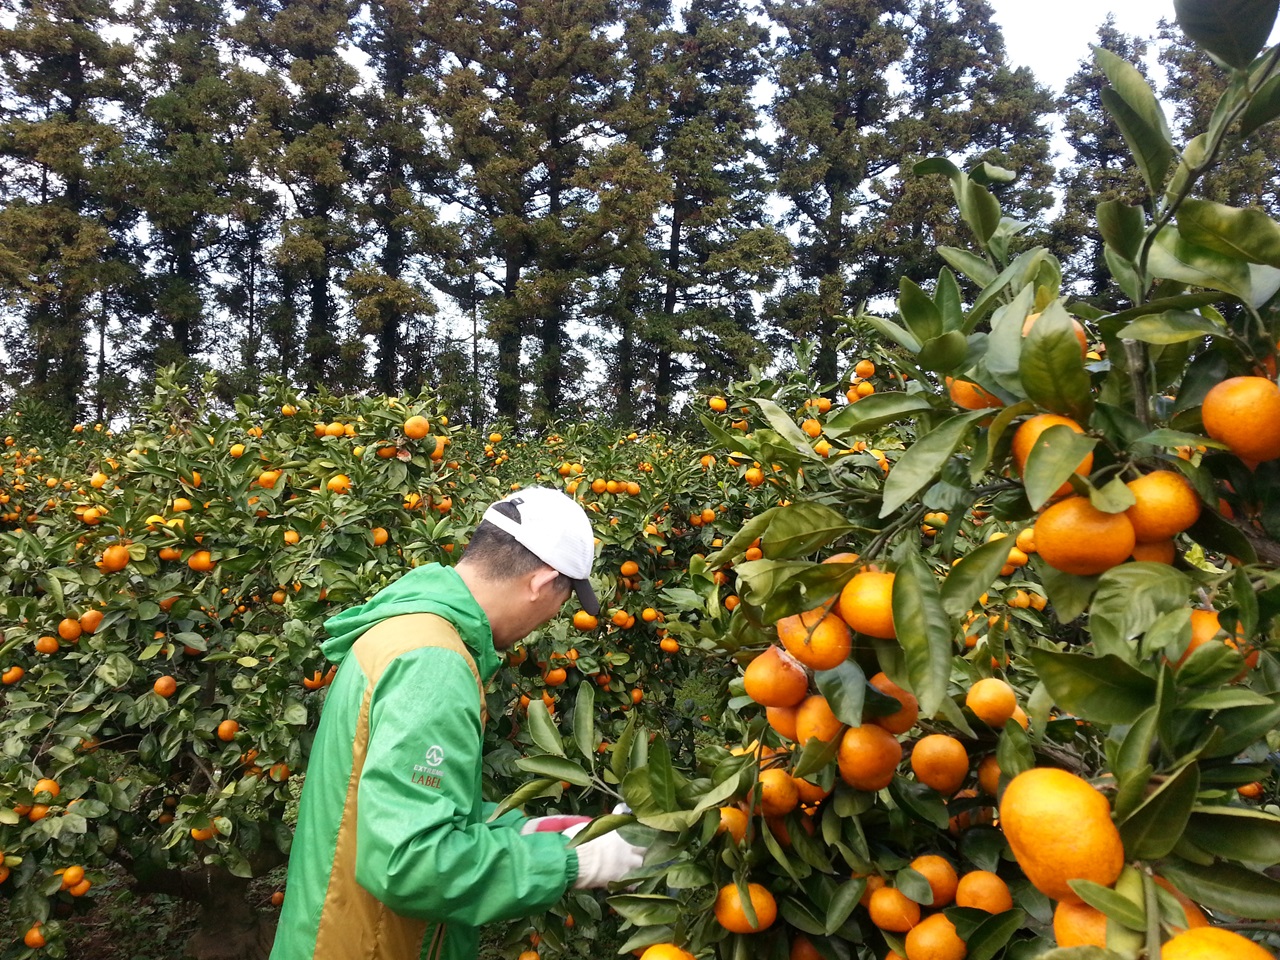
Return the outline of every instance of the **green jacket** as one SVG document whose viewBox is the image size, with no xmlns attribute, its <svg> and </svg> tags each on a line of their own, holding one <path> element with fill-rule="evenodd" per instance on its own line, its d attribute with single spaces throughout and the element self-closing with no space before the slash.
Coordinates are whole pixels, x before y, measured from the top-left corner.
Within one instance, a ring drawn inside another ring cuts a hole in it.
<svg viewBox="0 0 1280 960">
<path fill-rule="evenodd" d="M 454 569 L 433 564 L 416 568 L 363 604 L 327 620 L 323 653 L 340 666 L 328 693 L 310 756 L 289 864 L 286 893 L 271 960 L 410 960 L 476 960 L 479 925 L 539 913 L 558 900 L 577 877 L 577 857 L 557 833 L 520 835 L 523 818 L 513 813 L 490 822 L 493 806 L 481 801 L 481 751 L 483 735 L 483 687 L 500 665 L 486 616 Z"/>
</svg>

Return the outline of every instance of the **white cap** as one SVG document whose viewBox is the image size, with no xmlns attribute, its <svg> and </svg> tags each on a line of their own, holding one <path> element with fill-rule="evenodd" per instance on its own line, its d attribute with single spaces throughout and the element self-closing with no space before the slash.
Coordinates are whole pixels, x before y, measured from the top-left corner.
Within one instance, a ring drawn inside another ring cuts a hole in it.
<svg viewBox="0 0 1280 960">
<path fill-rule="evenodd" d="M 588 579 L 594 558 L 594 534 L 586 513 L 576 501 L 555 489 L 535 486 L 522 489 L 490 505 L 483 514 L 482 521 L 490 523 L 509 535 L 545 563 L 571 580 L 583 609 L 593 616 L 599 613 L 599 604 Z"/>
</svg>

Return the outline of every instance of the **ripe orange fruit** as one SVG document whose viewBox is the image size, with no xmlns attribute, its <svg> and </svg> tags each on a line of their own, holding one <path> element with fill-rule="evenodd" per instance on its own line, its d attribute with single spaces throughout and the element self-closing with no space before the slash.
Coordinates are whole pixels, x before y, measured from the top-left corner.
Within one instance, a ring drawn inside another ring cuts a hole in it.
<svg viewBox="0 0 1280 960">
<path fill-rule="evenodd" d="M 844 621 L 831 610 L 832 604 L 827 605 L 779 620 L 776 625 L 779 638 L 787 652 L 803 664 L 815 670 L 826 670 L 834 668 L 847 659 L 853 644 L 848 627 Z"/>
<path fill-rule="evenodd" d="M 977 770 L 978 782 L 983 792 L 991 796 L 997 796 L 1000 776 L 1000 770 L 997 756 L 991 753 L 979 763 Z"/>
<path fill-rule="evenodd" d="M 1188 930 L 1176 935 L 1161 946 L 1161 960 L 1270 960 L 1272 954 L 1257 943 L 1237 933 L 1218 927 L 1209 926 Z"/>
<path fill-rule="evenodd" d="M 345 474 L 340 473 L 329 479 L 326 484 L 326 489 L 331 492 L 337 494 L 345 494 L 350 492 L 351 488 L 351 479 Z"/>
<path fill-rule="evenodd" d="M 47 792 L 51 797 L 55 798 L 59 796 L 61 791 L 58 783 L 52 779 L 46 778 L 42 778 L 37 781 L 32 789 L 33 795 L 39 795 Z"/>
<path fill-rule="evenodd" d="M 905 938 L 905 950 L 907 960 L 964 960 L 967 954 L 967 946 L 964 940 L 960 938 L 953 923 L 943 913 L 936 913 L 926 918 L 908 932 Z"/>
<path fill-rule="evenodd" d="M 1034 534 L 1039 555 L 1049 565 L 1062 572 L 1084 576 L 1099 574 L 1123 562 L 1132 554 L 1136 541 L 1132 525 L 1125 513 L 1110 514 L 1097 510 L 1085 497 L 1071 497 L 1048 507 L 1036 521 Z"/>
<path fill-rule="evenodd" d="M 747 888 L 749 897 L 758 922 L 754 926 L 750 923 L 743 909 L 742 899 L 736 883 L 725 885 L 719 890 L 714 907 L 715 916 L 721 926 L 733 933 L 755 933 L 769 928 L 777 918 L 777 906 L 775 898 L 764 886 L 756 883 L 748 883 Z"/>
<path fill-rule="evenodd" d="M 633 560 L 626 560 L 620 567 L 620 572 L 622 576 L 627 577 L 635 576 L 639 571 L 639 565 Z"/>
<path fill-rule="evenodd" d="M 805 698 L 808 688 L 808 678 L 802 666 L 792 657 L 776 646 L 771 646 L 748 665 L 744 675 L 744 690 L 753 700 L 767 707 L 788 707 L 797 705 Z"/>
<path fill-rule="evenodd" d="M 1227 379 L 1216 385 L 1205 396 L 1201 411 L 1205 432 L 1212 438 L 1226 444 L 1235 455 L 1246 460 L 1262 462 L 1280 458 L 1280 387 L 1269 378 L 1244 376 Z"/>
<path fill-rule="evenodd" d="M 1003 407 L 1004 403 L 1000 398 L 992 394 L 977 384 L 967 381 L 946 377 L 945 381 L 950 396 L 954 403 L 964 409 L 975 410 Z"/>
<path fill-rule="evenodd" d="M 918 857 L 909 864 L 910 868 L 923 875 L 929 882 L 933 895 L 932 908 L 939 909 L 948 905 L 954 900 L 958 881 L 958 876 L 951 862 L 939 855 L 928 854 Z"/>
<path fill-rule="evenodd" d="M 793 739 L 799 744 L 804 745 L 813 737 L 827 744 L 838 735 L 844 725 L 835 715 L 825 697 L 818 693 L 807 697 L 797 708 L 795 723 L 796 735 Z"/>
<path fill-rule="evenodd" d="M 217 728 L 217 736 L 221 741 L 228 742 L 233 741 L 240 727 L 237 721 L 231 719 L 227 719 L 220 722 Z"/>
<path fill-rule="evenodd" d="M 1087 879 L 1108 887 L 1117 879 L 1124 864 L 1124 849 L 1106 797 L 1083 779 L 1062 769 L 1034 768 L 1018 775 L 1007 785 L 999 806 L 1001 826 L 1017 861 L 1032 884 L 1052 900 L 1079 900 L 1068 884 L 1070 879 Z"/>
<path fill-rule="evenodd" d="M 100 625 L 104 617 L 104 615 L 101 610 L 91 609 L 82 614 L 79 618 L 78 623 L 84 633 L 93 634 Z"/>
<path fill-rule="evenodd" d="M 964 874 L 958 882 L 955 899 L 956 906 L 978 909 L 992 914 L 1005 912 L 1013 907 L 1012 895 L 1004 880 L 994 873 L 988 871 L 978 870 Z"/>
<path fill-rule="evenodd" d="M 59 644 L 57 638 L 49 635 L 45 635 L 38 638 L 34 644 L 34 648 L 38 653 L 47 654 L 52 654 L 57 652 L 59 648 Z"/>
<path fill-rule="evenodd" d="M 842 779 L 856 790 L 876 791 L 887 787 L 891 781 L 902 756 L 902 746 L 892 734 L 881 726 L 864 724 L 860 727 L 850 727 L 843 735 L 838 753 L 838 766 Z"/>
<path fill-rule="evenodd" d="M 875 363 L 868 359 L 864 358 L 858 361 L 854 368 L 854 375 L 860 378 L 865 379 L 874 376 L 876 369 Z"/>
<path fill-rule="evenodd" d="M 876 571 L 865 571 L 855 575 L 843 588 L 838 603 L 838 614 L 850 628 L 860 633 L 882 639 L 896 639 L 892 608 L 892 592 L 895 574 Z"/>
<path fill-rule="evenodd" d="M 1163 563 L 1171 566 L 1176 558 L 1176 543 L 1171 539 L 1157 541 L 1136 543 L 1131 556 L 1135 561 Z"/>
<path fill-rule="evenodd" d="M 890 714 L 870 717 L 869 722 L 881 727 L 894 734 L 902 734 L 913 728 L 919 716 L 919 705 L 916 697 L 890 680 L 885 673 L 881 672 L 874 675 L 869 681 L 870 685 L 885 695 L 893 697 L 902 704 L 900 709 Z"/>
<path fill-rule="evenodd" d="M 721 396 L 715 396 L 708 399 L 709 407 L 712 411 L 720 412 L 727 412 L 727 399 Z"/>
<path fill-rule="evenodd" d="M 735 842 L 741 843 L 745 837 L 748 825 L 748 817 L 742 809 L 732 806 L 719 807 L 720 822 L 717 828 L 717 834 L 728 832 L 733 838 Z"/>
<path fill-rule="evenodd" d="M 767 722 L 779 735 L 788 740 L 796 741 L 798 737 L 797 728 L 797 721 L 798 705 L 789 707 L 766 707 Z"/>
<path fill-rule="evenodd" d="M 1261 654 L 1258 650 L 1240 650 L 1241 645 L 1245 643 L 1245 637 L 1238 623 L 1234 638 L 1227 635 L 1220 622 L 1218 611 L 1196 608 L 1191 611 L 1191 641 L 1176 663 L 1175 668 L 1180 667 L 1196 648 L 1210 641 L 1220 641 L 1245 655 L 1246 671 L 1255 667 Z M 1243 677 L 1243 672 L 1237 679 Z"/>
<path fill-rule="evenodd" d="M 969 770 L 969 757 L 962 743 L 954 737 L 942 734 L 931 734 L 920 739 L 913 748 L 910 760 L 912 769 L 919 781 L 946 795 L 954 794 L 963 783 Z"/>
<path fill-rule="evenodd" d="M 159 678 L 153 683 L 153 691 L 163 698 L 167 698 L 173 695 L 177 689 L 177 683 L 175 678 L 169 675 L 166 675 Z"/>
<path fill-rule="evenodd" d="M 831 794 L 833 788 L 824 788 L 817 784 L 802 778 L 793 778 L 797 787 L 801 805 L 805 806 L 818 803 Z"/>
<path fill-rule="evenodd" d="M 640 960 L 695 960 L 694 955 L 670 943 L 651 945 L 641 955 Z"/>
<path fill-rule="evenodd" d="M 209 840 L 218 834 L 216 827 L 212 826 L 201 828 L 191 828 L 190 834 L 193 839 L 199 842 L 204 842 Z"/>
<path fill-rule="evenodd" d="M 787 771 L 779 768 L 772 768 L 761 771 L 758 781 L 759 787 L 760 808 L 765 816 L 782 816 L 794 809 L 799 804 L 799 792 L 794 780 Z"/>
<path fill-rule="evenodd" d="M 1028 457 L 1044 432 L 1051 426 L 1063 425 L 1080 434 L 1084 433 L 1083 427 L 1069 418 L 1053 414 L 1041 414 L 1033 417 L 1022 423 L 1014 433 L 1011 452 L 1018 475 L 1023 475 Z M 1077 475 L 1086 476 L 1090 473 L 1093 463 L 1093 452 L 1089 451 L 1074 471 Z M 1054 492 L 1054 497 L 1066 496 L 1073 491 L 1069 482 L 1065 482 Z"/>
<path fill-rule="evenodd" d="M 1095 946 L 1105 948 L 1107 919 L 1104 913 L 1082 902 L 1062 901 L 1056 907 L 1053 914 L 1053 931 L 1058 946 L 1062 948 L 1078 946 Z"/>
<path fill-rule="evenodd" d="M 82 633 L 83 629 L 80 624 L 79 620 L 68 617 L 61 620 L 58 625 L 57 630 L 58 634 L 65 640 L 71 642 L 78 640 Z"/>
<path fill-rule="evenodd" d="M 981 721 L 994 728 L 1001 728 L 1012 715 L 1017 706 L 1016 694 L 1011 686 L 1000 678 L 985 678 L 974 683 L 967 693 L 965 703 Z"/>
<path fill-rule="evenodd" d="M 788 960 L 825 960 L 805 935 L 797 933 L 791 943 L 788 955 Z"/>
<path fill-rule="evenodd" d="M 416 415 L 408 418 L 402 425 L 402 429 L 406 437 L 415 440 L 420 440 L 426 437 L 430 431 L 430 423 L 428 419 L 420 415 Z"/>
<path fill-rule="evenodd" d="M 187 563 L 188 567 L 194 571 L 199 572 L 210 572 L 214 567 L 214 563 L 210 551 L 206 550 L 200 550 L 195 552 L 188 558 Z"/>
<path fill-rule="evenodd" d="M 46 946 L 46 939 L 41 931 L 42 921 L 38 921 L 25 932 L 23 939 L 24 945 L 32 949 L 38 949 Z"/>
<path fill-rule="evenodd" d="M 871 896 L 868 903 L 868 909 L 872 923 L 882 930 L 901 933 L 909 930 L 920 922 L 920 905 L 895 888 L 885 886 L 875 891 Z"/>
<path fill-rule="evenodd" d="M 1136 539 L 1140 543 L 1168 540 L 1189 527 L 1198 520 L 1201 510 L 1200 499 L 1190 484 L 1181 474 L 1166 470 L 1158 470 L 1125 484 L 1137 501 L 1125 511 L 1134 529 Z"/>
<path fill-rule="evenodd" d="M 112 544 L 104 550 L 102 558 L 102 567 L 109 572 L 117 572 L 124 569 L 128 565 L 130 558 L 128 548 L 121 544 Z"/>
</svg>

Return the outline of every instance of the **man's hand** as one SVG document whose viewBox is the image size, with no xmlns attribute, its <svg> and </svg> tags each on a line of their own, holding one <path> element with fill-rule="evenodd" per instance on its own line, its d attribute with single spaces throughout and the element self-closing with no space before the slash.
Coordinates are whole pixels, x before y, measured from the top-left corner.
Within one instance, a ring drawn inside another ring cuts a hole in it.
<svg viewBox="0 0 1280 960">
<path fill-rule="evenodd" d="M 610 831 L 575 848 L 579 865 L 578 877 L 574 884 L 575 889 L 602 887 L 621 880 L 642 866 L 646 850 L 623 839 L 617 831 Z M 562 831 L 566 836 L 573 837 L 587 826 L 584 822 Z"/>
<path fill-rule="evenodd" d="M 525 834 L 545 832 L 564 832 L 573 827 L 585 825 L 593 818 L 588 816 L 578 815 L 554 815 L 527 819 L 521 828 L 521 834 Z"/>
</svg>

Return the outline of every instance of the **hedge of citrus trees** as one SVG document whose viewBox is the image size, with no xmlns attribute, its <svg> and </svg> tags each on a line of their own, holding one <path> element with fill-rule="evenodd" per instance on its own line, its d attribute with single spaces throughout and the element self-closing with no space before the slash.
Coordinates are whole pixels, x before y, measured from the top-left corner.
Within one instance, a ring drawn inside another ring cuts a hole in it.
<svg viewBox="0 0 1280 960">
<path fill-rule="evenodd" d="M 595 518 L 606 615 L 557 620 L 514 656 L 493 687 L 487 787 L 510 804 L 597 812 L 622 797 L 634 814 L 599 821 L 642 837 L 653 849 L 637 886 L 600 900 L 584 894 L 510 932 L 506 954 L 597 956 L 605 938 L 652 960 L 695 957 L 914 960 L 1210 958 L 1267 956 L 1280 920 L 1280 822 L 1275 773 L 1280 675 L 1270 636 L 1280 597 L 1280 391 L 1276 381 L 1280 226 L 1261 213 L 1195 199 L 1197 181 L 1251 131 L 1280 115 L 1280 48 L 1265 49 L 1276 2 L 1178 2 L 1182 28 L 1234 72 L 1208 131 L 1178 147 L 1138 71 L 1101 50 L 1105 101 L 1150 189 L 1143 204 L 1100 203 L 1098 230 L 1122 300 L 1110 306 L 1073 301 L 1050 252 L 1017 244 L 1022 225 L 1002 215 L 993 188 L 1013 174 L 985 163 L 965 172 L 938 158 L 916 172 L 949 177 L 974 248 L 945 248 L 939 277 L 903 279 L 895 316 L 851 318 L 851 338 L 868 349 L 841 384 L 812 384 L 801 348 L 795 374 L 731 385 L 706 403 L 704 444 L 585 426 L 529 438 L 456 429 L 429 398 L 297 397 L 280 383 L 233 411 L 202 410 L 171 376 L 138 426 L 115 437 L 96 427 L 34 445 L 13 421 L 3 469 L 4 698 L 0 836 L 10 914 L 27 951 L 61 952 L 65 916 L 90 907 L 102 866 L 115 860 L 148 885 L 188 890 L 206 905 L 207 936 L 243 935 L 247 957 L 264 936 L 238 885 L 287 856 L 289 815 L 328 674 L 316 651 L 318 621 L 416 563 L 450 559 L 488 501 L 520 484 L 552 483 L 581 498 Z"/>
</svg>

